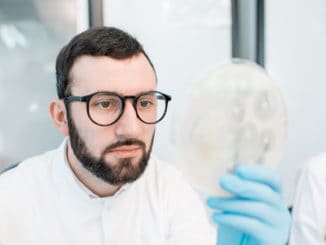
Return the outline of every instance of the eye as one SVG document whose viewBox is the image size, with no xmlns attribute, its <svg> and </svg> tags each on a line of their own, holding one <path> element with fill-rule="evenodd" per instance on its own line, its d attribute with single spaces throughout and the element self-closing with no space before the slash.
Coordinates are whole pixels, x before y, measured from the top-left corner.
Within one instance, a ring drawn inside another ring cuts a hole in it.
<svg viewBox="0 0 326 245">
<path fill-rule="evenodd" d="M 96 112 L 94 111 L 101 113 L 101 112 L 106 113 L 119 111 L 121 108 L 121 101 L 119 97 L 114 95 L 109 95 L 104 93 L 100 93 L 94 95 L 89 102 L 89 110 L 93 111 L 91 112 Z"/>
<path fill-rule="evenodd" d="M 148 100 L 143 100 L 141 101 L 140 102 L 140 106 L 144 108 L 145 108 L 149 107 L 153 105 L 152 101 Z"/>
<path fill-rule="evenodd" d="M 96 106 L 100 107 L 100 108 L 104 109 L 108 108 L 112 106 L 112 102 L 108 101 L 101 101 L 97 103 Z"/>
<path fill-rule="evenodd" d="M 111 99 L 106 99 L 104 100 L 100 100 L 95 102 L 93 107 L 98 110 L 113 111 L 118 110 L 120 108 L 120 104 L 117 100 Z"/>
</svg>

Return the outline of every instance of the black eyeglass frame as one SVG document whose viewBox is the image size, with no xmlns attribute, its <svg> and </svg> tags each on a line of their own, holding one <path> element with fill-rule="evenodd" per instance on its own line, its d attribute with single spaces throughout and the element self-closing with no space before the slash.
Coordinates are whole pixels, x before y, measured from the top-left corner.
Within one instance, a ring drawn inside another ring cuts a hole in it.
<svg viewBox="0 0 326 245">
<path fill-rule="evenodd" d="M 122 96 L 116 93 L 107 91 L 102 91 L 83 96 L 67 96 L 63 98 L 64 102 L 67 107 L 70 102 L 78 101 L 79 102 L 86 102 L 87 112 L 87 114 L 90 120 L 95 124 L 99 126 L 108 126 L 112 125 L 118 121 L 121 117 L 124 111 L 125 106 L 125 102 L 128 98 L 133 100 L 132 104 L 136 113 L 137 118 L 141 121 L 146 124 L 155 124 L 159 122 L 165 117 L 168 107 L 168 102 L 172 100 L 171 96 L 161 92 L 153 90 L 149 91 L 147 91 L 136 95 L 132 95 Z M 93 96 L 97 95 L 100 94 L 113 96 L 117 96 L 121 101 L 121 108 L 119 114 L 116 119 L 112 122 L 108 124 L 101 124 L 95 121 L 91 116 L 89 110 L 89 102 Z M 138 113 L 138 111 L 136 107 L 138 99 L 143 96 L 147 95 L 153 93 L 155 93 L 160 95 L 164 97 L 165 103 L 165 109 L 162 115 L 159 119 L 154 122 L 149 123 L 143 120 Z"/>
</svg>

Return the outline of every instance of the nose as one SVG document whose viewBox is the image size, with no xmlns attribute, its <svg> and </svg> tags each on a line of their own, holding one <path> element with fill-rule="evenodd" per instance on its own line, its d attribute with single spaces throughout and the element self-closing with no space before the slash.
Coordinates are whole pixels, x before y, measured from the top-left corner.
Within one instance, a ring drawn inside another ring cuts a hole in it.
<svg viewBox="0 0 326 245">
<path fill-rule="evenodd" d="M 119 119 L 116 123 L 115 127 L 115 132 L 118 137 L 125 138 L 134 138 L 138 136 L 142 122 L 137 118 L 136 112 L 134 108 L 131 100 L 127 101 L 126 101 L 123 113 Z"/>
</svg>

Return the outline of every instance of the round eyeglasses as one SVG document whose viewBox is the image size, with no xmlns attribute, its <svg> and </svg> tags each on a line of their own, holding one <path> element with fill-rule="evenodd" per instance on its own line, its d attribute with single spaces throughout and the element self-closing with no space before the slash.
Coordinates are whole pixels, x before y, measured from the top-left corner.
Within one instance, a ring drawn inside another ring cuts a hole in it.
<svg viewBox="0 0 326 245">
<path fill-rule="evenodd" d="M 140 94 L 136 96 L 121 96 L 115 93 L 111 92 L 98 92 L 94 93 L 84 96 L 68 96 L 64 98 L 64 102 L 67 106 L 67 104 L 74 101 L 85 102 L 87 103 L 87 113 L 90 120 L 97 125 L 102 126 L 108 126 L 113 124 L 118 121 L 124 112 L 125 102 L 127 99 L 131 99 L 134 108 L 138 119 L 147 124 L 153 124 L 157 123 L 163 119 L 167 111 L 168 103 L 171 99 L 171 96 L 157 91 L 149 91 Z"/>
</svg>

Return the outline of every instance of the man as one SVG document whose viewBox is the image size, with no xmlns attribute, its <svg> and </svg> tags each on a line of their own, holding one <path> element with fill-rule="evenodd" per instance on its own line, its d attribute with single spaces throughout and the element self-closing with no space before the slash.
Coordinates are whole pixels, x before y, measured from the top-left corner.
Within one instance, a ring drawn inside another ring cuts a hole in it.
<svg viewBox="0 0 326 245">
<path fill-rule="evenodd" d="M 215 230 L 208 221 L 203 205 L 197 195 L 188 185 L 177 171 L 150 155 L 155 132 L 155 124 L 164 118 L 171 97 L 157 90 L 156 74 L 152 63 L 140 44 L 128 34 L 116 28 L 102 27 L 91 29 L 76 36 L 62 49 L 57 58 L 56 66 L 58 99 L 50 103 L 50 113 L 54 123 L 66 139 L 58 149 L 46 153 L 23 161 L 18 167 L 4 173 L 0 178 L 0 242 L 6 245 L 15 244 L 122 244 L 137 244 L 141 245 L 156 244 L 216 244 Z M 219 243 L 223 245 L 238 244 L 285 244 L 289 227 L 289 217 L 280 197 L 277 176 L 268 170 L 250 165 L 244 165 L 233 175 L 225 176 L 221 181 L 222 187 L 235 195 L 231 198 L 225 199 L 213 197 L 206 202 L 209 206 L 220 211 L 214 214 L 213 221 L 220 224 Z"/>
</svg>

